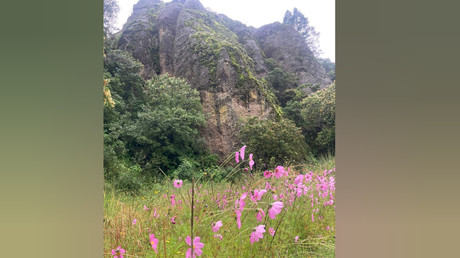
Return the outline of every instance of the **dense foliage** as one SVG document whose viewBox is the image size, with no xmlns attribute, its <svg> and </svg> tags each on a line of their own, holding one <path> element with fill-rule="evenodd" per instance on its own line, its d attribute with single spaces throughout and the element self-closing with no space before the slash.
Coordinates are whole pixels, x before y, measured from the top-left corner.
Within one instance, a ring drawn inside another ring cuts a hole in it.
<svg viewBox="0 0 460 258">
<path fill-rule="evenodd" d="M 269 71 L 265 78 L 269 86 L 270 91 L 274 93 L 280 103 L 282 107 L 286 105 L 287 101 L 292 97 L 292 93 L 288 90 L 298 87 L 298 80 L 293 74 L 289 73 L 278 67 L 275 67 L 273 70 Z"/>
<path fill-rule="evenodd" d="M 160 75 L 159 77 L 148 82 L 145 91 L 147 99 L 138 115 L 137 122 L 129 129 L 129 134 L 133 138 L 132 155 L 136 162 L 142 165 L 146 174 L 153 175 L 160 173 L 159 168 L 169 173 L 180 165 L 180 157 L 195 157 L 203 154 L 204 146 L 199 138 L 199 134 L 198 127 L 205 125 L 205 119 L 198 91 L 191 89 L 189 84 L 185 80 L 172 77 L 165 75 Z"/>
<path fill-rule="evenodd" d="M 286 115 L 295 122 L 297 126 L 301 127 L 307 144 L 311 147 L 312 153 L 318 156 L 319 155 L 331 153 L 335 153 L 335 82 L 328 87 L 306 97 L 300 100 L 295 100 L 289 101 L 287 105 L 284 109 Z"/>
<path fill-rule="evenodd" d="M 154 180 L 163 173 L 172 176 L 180 166 L 191 164 L 197 170 L 215 163 L 216 158 L 207 152 L 198 131 L 199 127 L 204 125 L 205 119 L 198 92 L 190 87 L 186 81 L 166 75 L 162 75 L 149 81 L 144 81 L 139 74 L 143 66 L 126 51 L 112 49 L 106 40 L 104 66 L 104 170 L 106 180 L 113 182 L 115 187 L 120 190 L 134 192 L 138 191 L 146 181 Z"/>
<path fill-rule="evenodd" d="M 287 119 L 277 121 L 267 120 L 263 120 L 253 117 L 247 121 L 241 131 L 241 136 L 242 142 L 248 146 L 248 152 L 258 153 L 255 159 L 272 164 L 281 164 L 301 162 L 305 160 L 309 152 L 309 149 L 301 132 L 300 128 L 296 127 L 294 123 Z"/>
</svg>

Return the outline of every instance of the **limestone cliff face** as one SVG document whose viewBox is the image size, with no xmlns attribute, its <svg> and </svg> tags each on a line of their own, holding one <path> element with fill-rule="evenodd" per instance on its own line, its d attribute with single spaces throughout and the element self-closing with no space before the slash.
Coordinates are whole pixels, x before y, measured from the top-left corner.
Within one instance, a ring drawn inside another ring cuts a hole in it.
<svg viewBox="0 0 460 258">
<path fill-rule="evenodd" d="M 277 38 L 273 39 L 263 30 L 254 30 L 237 21 L 232 20 L 224 15 L 214 13 L 206 10 L 198 0 L 178 0 L 167 3 L 157 0 L 141 0 L 134 6 L 132 15 L 124 26 L 118 41 L 118 48 L 126 50 L 145 65 L 141 74 L 146 80 L 157 74 L 167 73 L 187 80 L 191 86 L 200 92 L 201 99 L 207 118 L 207 126 L 203 128 L 202 133 L 211 151 L 223 157 L 240 147 L 236 136 L 238 132 L 238 123 L 253 115 L 265 119 L 280 115 L 280 109 L 273 94 L 269 92 L 262 78 L 268 71 L 263 62 L 267 56 L 282 60 L 293 59 L 300 54 L 301 50 L 289 51 L 282 43 L 274 42 Z M 304 75 L 305 81 L 318 81 L 326 78 L 323 71 L 307 68 L 297 69 L 291 61 L 280 61 L 287 71 L 295 70 L 296 74 Z M 295 46 L 308 54 L 309 48 L 305 49 L 297 42 Z M 308 67 L 311 62 L 305 57 L 304 66 Z M 283 51 L 275 49 L 282 46 Z"/>
</svg>

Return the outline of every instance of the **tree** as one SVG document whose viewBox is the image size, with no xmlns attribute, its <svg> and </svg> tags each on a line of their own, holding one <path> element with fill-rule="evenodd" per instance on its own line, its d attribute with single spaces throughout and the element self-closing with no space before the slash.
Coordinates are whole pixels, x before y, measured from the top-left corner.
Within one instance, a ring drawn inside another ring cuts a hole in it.
<svg viewBox="0 0 460 258">
<path fill-rule="evenodd" d="M 115 28 L 115 24 L 117 20 L 119 10 L 119 6 L 117 0 L 104 0 L 103 11 L 103 27 L 104 35 L 108 35 L 108 34 L 112 33 Z"/>
<path fill-rule="evenodd" d="M 309 152 L 309 148 L 305 142 L 304 136 L 301 133 L 301 129 L 295 126 L 295 125 L 290 119 L 282 119 L 279 121 L 265 120 L 254 117 L 247 120 L 240 133 L 241 140 L 247 147 L 247 153 L 254 153 L 255 159 L 260 160 L 265 163 L 271 165 L 291 163 L 298 163 L 305 160 Z"/>
<path fill-rule="evenodd" d="M 205 122 L 205 118 L 198 91 L 191 88 L 189 84 L 183 79 L 172 77 L 168 75 L 160 75 L 160 76 L 147 82 L 146 89 L 146 101 L 138 115 L 136 123 L 130 128 L 128 128 L 130 136 L 134 139 L 130 147 L 130 154 L 143 169 L 145 173 L 153 176 L 160 173 L 159 167 L 169 175 L 178 167 L 183 159 L 189 157 L 197 157 L 205 152 L 204 143 L 199 136 L 199 127 L 204 126 Z"/>
<path fill-rule="evenodd" d="M 335 153 L 335 82 L 326 88 L 319 91 L 314 94 L 310 95 L 302 101 L 303 107 L 301 111 L 301 115 L 303 122 L 302 128 L 308 144 L 315 150 L 315 154 L 319 155 L 320 154 Z"/>
<path fill-rule="evenodd" d="M 283 19 L 283 24 L 293 27 L 297 31 L 299 32 L 306 42 L 316 58 L 318 58 L 322 54 L 322 50 L 320 49 L 319 42 L 319 37 L 320 33 L 316 31 L 314 27 L 309 24 L 308 18 L 303 15 L 297 8 L 294 8 L 292 12 L 288 10 L 286 12 Z"/>
<path fill-rule="evenodd" d="M 310 146 L 312 153 L 317 156 L 331 153 L 335 154 L 335 82 L 326 88 L 325 88 L 307 96 L 303 95 L 303 91 L 299 91 L 296 97 L 289 101 L 283 110 L 286 115 L 286 117 L 294 121 L 296 125 L 302 129 L 302 133 L 308 146 Z"/>
</svg>

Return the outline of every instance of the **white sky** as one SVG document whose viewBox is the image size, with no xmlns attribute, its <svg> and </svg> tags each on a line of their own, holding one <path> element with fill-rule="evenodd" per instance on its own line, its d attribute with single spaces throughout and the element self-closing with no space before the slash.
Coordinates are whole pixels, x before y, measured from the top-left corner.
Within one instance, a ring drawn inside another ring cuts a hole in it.
<svg viewBox="0 0 460 258">
<path fill-rule="evenodd" d="M 207 7 L 218 13 L 224 14 L 232 19 L 240 21 L 248 26 L 252 26 L 257 28 L 267 24 L 272 23 L 277 21 L 282 22 L 283 17 L 286 10 L 291 10 L 295 7 L 303 13 L 308 18 L 310 23 L 320 34 L 319 41 L 321 50 L 324 52 L 322 56 L 330 59 L 335 63 L 335 0 L 200 0 L 204 7 Z M 117 27 L 121 28 L 131 14 L 133 5 L 139 0 L 118 0 L 120 11 L 118 15 Z M 171 2 L 169 0 L 163 2 Z"/>
</svg>

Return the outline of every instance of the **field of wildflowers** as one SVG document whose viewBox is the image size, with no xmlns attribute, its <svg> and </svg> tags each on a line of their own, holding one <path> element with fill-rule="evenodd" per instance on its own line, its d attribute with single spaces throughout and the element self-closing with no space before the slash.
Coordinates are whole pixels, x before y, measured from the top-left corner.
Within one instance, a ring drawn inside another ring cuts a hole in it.
<svg viewBox="0 0 460 258">
<path fill-rule="evenodd" d="M 116 193 L 107 189 L 104 193 L 104 257 L 294 257 L 333 257 L 335 252 L 335 163 L 333 157 L 314 165 L 288 167 L 278 166 L 271 170 L 261 171 L 253 170 L 254 162 L 252 153 L 246 160 L 243 146 L 235 155 L 235 168 L 227 177 L 239 171 L 244 171 L 242 176 L 237 181 L 215 183 L 206 172 L 191 182 L 184 182 L 180 179 L 165 179 L 162 184 L 157 184 L 147 193 L 138 196 Z"/>
</svg>

